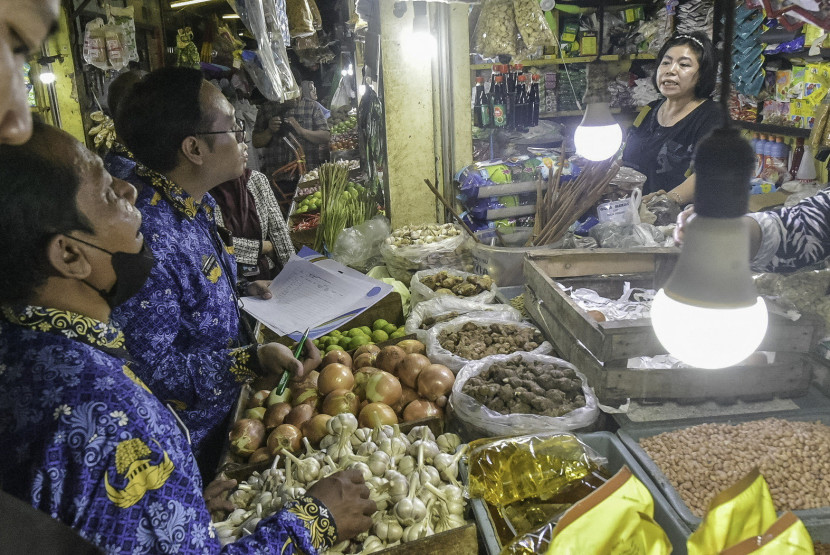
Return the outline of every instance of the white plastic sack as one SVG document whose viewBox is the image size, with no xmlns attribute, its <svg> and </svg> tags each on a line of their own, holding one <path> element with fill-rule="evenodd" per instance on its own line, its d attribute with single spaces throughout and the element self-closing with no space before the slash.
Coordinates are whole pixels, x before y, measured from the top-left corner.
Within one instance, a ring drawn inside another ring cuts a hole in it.
<svg viewBox="0 0 830 555">
<path fill-rule="evenodd" d="M 438 324 L 429 330 L 426 342 L 426 354 L 433 363 L 442 364 L 448 367 L 456 374 L 470 361 L 455 354 L 442 347 L 438 339 L 440 333 L 445 330 L 452 332 L 460 329 L 464 324 L 471 322 L 480 326 L 488 326 L 492 324 L 510 324 L 520 328 L 530 328 L 538 330 L 536 326 L 523 322 L 516 322 L 507 317 L 473 318 L 468 316 L 454 319 L 444 323 Z M 549 355 L 553 350 L 552 344 L 545 340 L 535 349 L 529 352 L 534 354 Z"/>
<path fill-rule="evenodd" d="M 381 245 L 381 254 L 391 276 L 409 285 L 412 276 L 416 271 L 439 267 L 449 267 L 463 270 L 467 266 L 472 270 L 472 256 L 467 242 L 469 237 L 463 233 L 434 243 L 397 247 L 387 244 Z"/>
<path fill-rule="evenodd" d="M 506 415 L 489 409 L 462 391 L 463 386 L 471 377 L 476 376 L 488 369 L 494 363 L 514 358 L 518 355 L 496 355 L 468 363 L 459 372 L 453 385 L 451 401 L 457 418 L 464 424 L 489 436 L 497 436 L 551 432 L 564 432 L 578 430 L 592 425 L 599 416 L 598 400 L 586 377 L 567 361 L 551 356 L 528 353 L 517 353 L 525 361 L 537 361 L 573 369 L 581 380 L 585 406 L 559 417 L 553 417 L 530 414 L 514 414 Z"/>
<path fill-rule="evenodd" d="M 495 315 L 499 318 L 509 319 L 518 322 L 522 320 L 521 313 L 510 305 L 498 304 L 487 304 L 477 301 L 446 295 L 442 295 L 420 303 L 413 308 L 405 325 L 406 334 L 415 334 L 419 340 L 425 343 L 429 330 L 421 329 L 421 325 L 426 319 L 451 313 L 455 313 L 472 318 L 489 318 Z"/>
<path fill-rule="evenodd" d="M 421 282 L 424 277 L 434 275 L 442 271 L 446 271 L 449 275 L 464 278 L 479 275 L 448 267 L 440 267 L 418 271 L 413 275 L 410 283 L 410 287 L 412 295 L 412 305 L 416 306 L 420 303 L 438 297 L 448 297 L 452 295 L 440 295 Z M 458 297 L 470 301 L 485 303 L 494 303 L 498 289 L 494 280 L 491 289 L 469 297 Z"/>
</svg>

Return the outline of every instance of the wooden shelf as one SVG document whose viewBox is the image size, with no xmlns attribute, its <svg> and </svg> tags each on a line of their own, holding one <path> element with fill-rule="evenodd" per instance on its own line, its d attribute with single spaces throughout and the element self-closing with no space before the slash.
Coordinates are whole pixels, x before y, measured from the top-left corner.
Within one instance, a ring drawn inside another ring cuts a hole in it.
<svg viewBox="0 0 830 555">
<path fill-rule="evenodd" d="M 794 137 L 808 138 L 811 133 L 811 129 L 806 129 L 775 125 L 736 120 L 732 120 L 737 126 L 747 130 L 763 133 L 769 133 Z"/>
<path fill-rule="evenodd" d="M 655 60 L 655 55 L 644 53 L 643 54 L 623 55 L 611 55 L 595 56 L 573 57 L 563 59 L 559 57 L 550 57 L 532 60 L 521 60 L 514 62 L 531 67 L 580 63 L 589 63 L 597 60 L 607 62 L 633 60 Z M 486 70 L 491 69 L 493 64 L 474 64 L 470 66 L 471 70 Z"/>
</svg>

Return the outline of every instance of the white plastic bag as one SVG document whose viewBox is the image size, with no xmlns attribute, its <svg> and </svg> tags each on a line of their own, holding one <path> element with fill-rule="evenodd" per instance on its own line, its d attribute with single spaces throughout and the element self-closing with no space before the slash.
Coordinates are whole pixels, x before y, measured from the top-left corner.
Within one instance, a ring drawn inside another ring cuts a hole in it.
<svg viewBox="0 0 830 555">
<path fill-rule="evenodd" d="M 598 400 L 586 377 L 574 366 L 566 361 L 551 356 L 528 353 L 517 353 L 525 361 L 536 361 L 573 369 L 581 380 L 585 406 L 559 417 L 553 417 L 530 414 L 514 414 L 506 415 L 489 409 L 462 391 L 464 385 L 471 377 L 476 376 L 488 369 L 494 363 L 514 358 L 518 355 L 496 355 L 468 363 L 459 371 L 453 386 L 451 402 L 457 418 L 465 425 L 489 436 L 496 436 L 550 432 L 564 432 L 578 430 L 592 425 L 599 416 Z"/>
<path fill-rule="evenodd" d="M 383 216 L 378 215 L 356 226 L 345 229 L 338 235 L 332 253 L 333 258 L 340 263 L 356 269 L 364 273 L 381 262 L 380 247 L 391 232 L 389 221 Z"/>
<path fill-rule="evenodd" d="M 424 301 L 439 297 L 446 297 L 455 295 L 440 295 L 420 281 L 425 277 L 434 275 L 442 271 L 446 271 L 450 275 L 465 278 L 478 275 L 478 274 L 466 272 L 454 268 L 442 267 L 418 271 L 413 275 L 410 283 L 410 287 L 412 295 L 412 305 L 415 306 Z M 491 286 L 490 289 L 469 297 L 458 297 L 469 301 L 473 301 L 483 303 L 494 303 L 498 289 L 494 281 Z"/>
<path fill-rule="evenodd" d="M 464 270 L 472 268 L 472 256 L 468 241 L 468 236 L 462 233 L 434 243 L 398 247 L 388 244 L 381 245 L 381 254 L 392 277 L 401 281 L 408 285 L 412 276 L 416 271 L 439 267 L 446 267 Z"/>
<path fill-rule="evenodd" d="M 507 317 L 474 318 L 468 317 L 460 317 L 445 323 L 438 324 L 428 331 L 426 343 L 426 354 L 433 363 L 442 364 L 446 366 L 456 373 L 467 364 L 470 360 L 457 355 L 442 347 L 438 339 L 441 332 L 445 330 L 450 332 L 460 330 L 468 321 L 480 326 L 488 326 L 492 324 L 509 324 L 521 328 L 530 328 L 538 331 L 537 327 L 531 324 L 523 322 L 516 322 Z M 552 345 L 546 340 L 530 352 L 535 354 L 548 355 L 553 351 Z"/>
<path fill-rule="evenodd" d="M 406 334 L 415 334 L 419 340 L 425 343 L 429 330 L 420 328 L 426 319 L 454 313 L 458 316 L 466 316 L 472 318 L 489 318 L 495 315 L 499 318 L 504 318 L 518 322 L 522 320 L 521 313 L 511 306 L 502 304 L 487 304 L 477 301 L 447 295 L 443 295 L 422 302 L 413 308 L 405 325 Z"/>
</svg>

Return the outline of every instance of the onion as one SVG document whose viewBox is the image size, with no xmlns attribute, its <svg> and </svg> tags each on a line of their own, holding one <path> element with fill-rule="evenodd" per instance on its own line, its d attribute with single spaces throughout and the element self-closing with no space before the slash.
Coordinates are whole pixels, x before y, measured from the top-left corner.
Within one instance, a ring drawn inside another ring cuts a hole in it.
<svg viewBox="0 0 830 555">
<path fill-rule="evenodd" d="M 420 399 L 420 397 L 417 392 L 413 389 L 402 384 L 402 394 L 399 400 L 395 404 L 391 405 L 393 409 L 397 414 L 401 414 L 404 408 L 411 402 Z"/>
<path fill-rule="evenodd" d="M 381 349 L 375 344 L 365 344 L 367 345 L 362 345 L 357 348 L 354 352 L 353 356 L 356 357 L 366 353 L 373 354 L 375 355 L 380 352 Z"/>
<path fill-rule="evenodd" d="M 355 381 L 353 388 L 354 391 L 361 400 L 366 398 L 366 386 L 371 375 L 381 371 L 380 369 L 372 367 L 363 367 L 354 374 Z"/>
<path fill-rule="evenodd" d="M 299 428 L 302 424 L 310 419 L 315 413 L 314 408 L 307 404 L 301 404 L 292 408 L 290 412 L 285 416 L 284 423 L 293 425 Z"/>
<path fill-rule="evenodd" d="M 417 381 L 417 390 L 420 395 L 430 401 L 436 401 L 439 397 L 447 395 L 451 391 L 455 380 L 455 376 L 449 368 L 443 365 L 437 364 L 432 364 L 421 371 Z"/>
<path fill-rule="evenodd" d="M 304 405 L 302 404 L 308 405 L 316 409 L 319 405 L 320 397 L 318 390 L 315 388 L 308 389 L 297 392 L 294 396 L 291 403 L 293 406 Z"/>
<path fill-rule="evenodd" d="M 324 367 L 320 374 L 318 381 L 318 390 L 320 395 L 324 396 L 337 389 L 352 389 L 355 379 L 350 367 L 340 363 L 331 363 Z"/>
<path fill-rule="evenodd" d="M 317 414 L 307 421 L 301 426 L 301 430 L 304 436 L 315 446 L 319 445 L 320 441 L 327 435 L 326 423 L 333 417 L 327 414 Z"/>
<path fill-rule="evenodd" d="M 404 358 L 395 368 L 395 375 L 398 377 L 402 384 L 414 389 L 416 388 L 417 378 L 421 371 L 432 363 L 425 355 L 419 354 L 407 354 Z"/>
<path fill-rule="evenodd" d="M 273 457 L 271 454 L 270 449 L 266 446 L 257 449 L 248 459 L 248 463 L 255 463 L 263 461 L 270 461 Z"/>
<path fill-rule="evenodd" d="M 323 401 L 322 412 L 329 415 L 334 416 L 341 413 L 349 413 L 353 415 L 357 415 L 357 411 L 359 400 L 356 394 L 349 390 L 345 389 L 339 389 L 328 394 Z"/>
<path fill-rule="evenodd" d="M 297 392 L 301 392 L 310 389 L 316 389 L 318 384 L 319 372 L 315 370 L 312 370 L 303 378 L 299 381 L 292 381 L 290 387 L 292 396 L 296 397 Z"/>
<path fill-rule="evenodd" d="M 263 389 L 252 394 L 247 403 L 245 407 L 249 409 L 263 406 L 270 395 L 271 391 Z"/>
<path fill-rule="evenodd" d="M 265 429 L 262 421 L 251 419 L 241 419 L 235 423 L 229 435 L 230 447 L 231 451 L 235 454 L 244 457 L 248 457 L 261 446 L 263 440 L 265 435 Z"/>
<path fill-rule="evenodd" d="M 364 367 L 370 366 L 374 366 L 377 357 L 377 353 L 366 352 L 355 356 L 353 366 L 353 370 L 357 370 Z"/>
<path fill-rule="evenodd" d="M 382 370 L 389 372 L 393 372 L 398 363 L 403 360 L 407 353 L 399 347 L 393 345 L 385 347 L 378 353 L 376 361 L 376 366 Z"/>
<path fill-rule="evenodd" d="M 262 420 L 266 410 L 264 407 L 257 407 L 251 408 L 246 410 L 243 417 L 249 419 Z"/>
<path fill-rule="evenodd" d="M 443 416 L 443 411 L 431 402 L 423 400 L 415 400 L 408 404 L 403 411 L 403 420 L 406 422 L 437 416 L 439 417 Z"/>
<path fill-rule="evenodd" d="M 397 402 L 400 398 L 402 394 L 401 382 L 393 375 L 388 372 L 381 371 L 371 375 L 366 385 L 366 399 L 372 402 L 378 402 L 391 405 Z"/>
<path fill-rule="evenodd" d="M 290 389 L 286 388 L 282 395 L 277 395 L 277 388 L 275 387 L 270 393 L 265 403 L 266 406 L 269 407 L 279 403 L 291 401 L 292 392 Z"/>
<path fill-rule="evenodd" d="M 291 410 L 291 406 L 290 403 L 285 402 L 281 403 L 278 403 L 269 407 L 266 411 L 265 415 L 262 420 L 265 426 L 266 430 L 270 430 L 284 423 L 285 418 Z"/>
<path fill-rule="evenodd" d="M 267 442 L 267 446 L 273 456 L 279 453 L 282 448 L 292 452 L 299 450 L 302 438 L 302 433 L 297 427 L 289 424 L 282 424 L 273 430 L 268 437 Z"/>
<path fill-rule="evenodd" d="M 425 355 L 426 351 L 426 346 L 421 341 L 414 339 L 407 339 L 399 342 L 395 345 L 402 349 L 408 354 L 418 354 Z"/>
<path fill-rule="evenodd" d="M 383 403 L 374 402 L 366 405 L 360 412 L 358 419 L 360 427 L 376 428 L 380 428 L 384 425 L 393 425 L 398 423 L 398 418 L 394 411 L 390 406 Z"/>
<path fill-rule="evenodd" d="M 344 365 L 351 368 L 353 364 L 352 357 L 345 351 L 337 349 L 326 354 L 321 363 L 321 367 L 324 368 L 330 364 L 337 363 Z"/>
</svg>

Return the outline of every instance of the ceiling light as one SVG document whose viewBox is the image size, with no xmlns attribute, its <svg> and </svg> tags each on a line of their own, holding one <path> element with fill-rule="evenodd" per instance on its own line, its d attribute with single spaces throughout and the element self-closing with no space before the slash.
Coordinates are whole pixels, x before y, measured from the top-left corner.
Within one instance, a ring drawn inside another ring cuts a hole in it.
<svg viewBox="0 0 830 555">
<path fill-rule="evenodd" d="M 239 15 L 235 13 L 230 13 L 232 14 L 225 14 L 221 17 L 224 19 L 240 19 L 240 17 Z"/>
<path fill-rule="evenodd" d="M 587 67 L 586 79 L 587 85 L 583 101 L 585 108 L 585 113 L 581 122 L 574 132 L 574 143 L 577 154 L 589 160 L 596 161 L 606 160 L 617 153 L 622 143 L 622 129 L 613 117 L 608 106 L 607 77 L 604 65 L 600 63 L 589 63 Z"/>
<path fill-rule="evenodd" d="M 170 3 L 170 7 L 173 8 L 183 7 L 185 6 L 210 2 L 214 0 L 183 0 Z"/>
<path fill-rule="evenodd" d="M 46 85 L 54 83 L 56 80 L 56 75 L 51 70 L 47 70 L 39 73 L 39 79 L 42 83 Z"/>
</svg>

